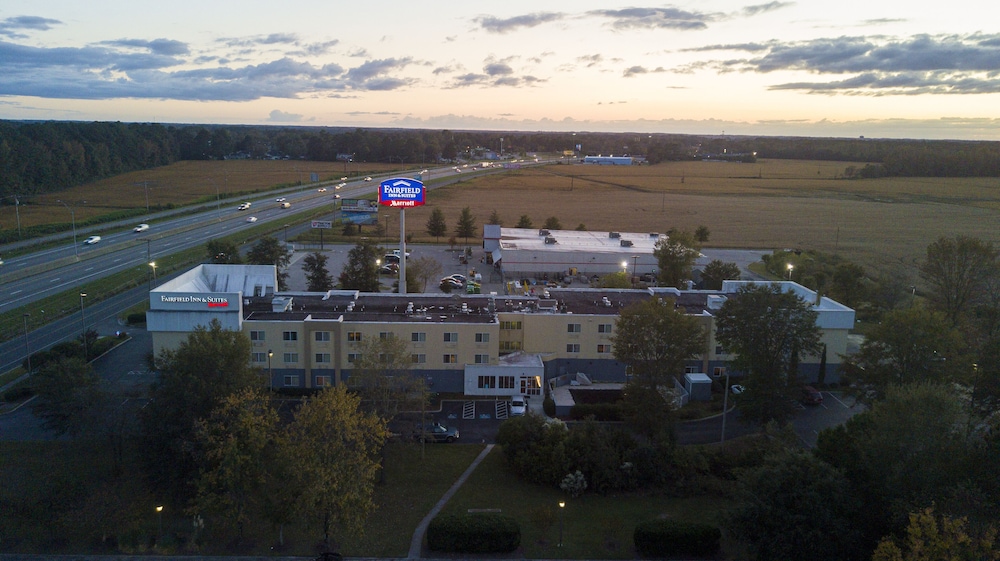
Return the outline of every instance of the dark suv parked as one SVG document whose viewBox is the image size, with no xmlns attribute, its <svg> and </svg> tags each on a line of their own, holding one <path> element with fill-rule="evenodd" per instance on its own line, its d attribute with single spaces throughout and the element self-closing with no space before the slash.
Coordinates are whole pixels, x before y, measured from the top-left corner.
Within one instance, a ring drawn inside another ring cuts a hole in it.
<svg viewBox="0 0 1000 561">
<path fill-rule="evenodd" d="M 422 426 L 418 425 L 414 431 L 413 436 L 415 440 L 429 442 L 446 442 L 450 443 L 456 441 L 459 437 L 459 429 L 447 427 L 438 423 L 431 423 Z"/>
</svg>

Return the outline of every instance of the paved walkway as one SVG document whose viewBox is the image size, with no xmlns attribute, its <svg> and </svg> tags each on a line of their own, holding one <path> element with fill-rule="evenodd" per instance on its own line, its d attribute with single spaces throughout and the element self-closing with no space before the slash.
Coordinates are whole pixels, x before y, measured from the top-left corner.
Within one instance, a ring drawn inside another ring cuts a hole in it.
<svg viewBox="0 0 1000 561">
<path fill-rule="evenodd" d="M 407 559 L 417 559 L 421 558 L 421 554 L 424 536 L 428 525 L 437 515 L 451 498 L 457 491 L 486 456 L 490 453 L 495 444 L 489 444 L 484 449 L 435 505 L 415 529 L 412 539 Z"/>
</svg>

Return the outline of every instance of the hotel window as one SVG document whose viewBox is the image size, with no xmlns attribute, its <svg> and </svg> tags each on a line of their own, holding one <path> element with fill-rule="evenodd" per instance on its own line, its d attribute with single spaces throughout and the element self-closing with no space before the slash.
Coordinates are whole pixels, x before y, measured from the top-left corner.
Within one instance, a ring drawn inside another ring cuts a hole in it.
<svg viewBox="0 0 1000 561">
<path fill-rule="evenodd" d="M 361 342 L 362 338 L 362 332 L 353 331 L 347 333 L 348 337 L 347 338 L 348 342 Z"/>
<path fill-rule="evenodd" d="M 283 341 L 297 341 L 297 335 L 298 335 L 297 331 L 283 331 Z"/>
<path fill-rule="evenodd" d="M 498 376 L 498 387 L 501 389 L 515 389 L 515 376 Z"/>
<path fill-rule="evenodd" d="M 252 362 L 257 363 L 262 363 L 267 362 L 267 352 L 252 352 Z"/>
<path fill-rule="evenodd" d="M 722 376 L 726 374 L 726 367 L 714 367 L 713 372 L 713 376 L 718 377 Z"/>
<path fill-rule="evenodd" d="M 347 356 L 347 362 L 350 363 L 354 363 L 359 360 L 360 360 L 362 354 L 358 353 L 348 353 Z"/>
<path fill-rule="evenodd" d="M 444 332 L 443 337 L 444 342 L 449 342 L 453 343 L 458 342 L 458 333 L 454 332 Z"/>
<path fill-rule="evenodd" d="M 390 332 L 380 332 L 379 335 L 380 340 L 384 340 L 391 339 L 395 336 L 394 333 Z"/>
<path fill-rule="evenodd" d="M 580 333 L 581 331 L 581 324 L 572 323 L 567 325 L 567 332 L 570 333 Z"/>
<path fill-rule="evenodd" d="M 475 364 L 490 364 L 490 355 L 486 354 L 476 354 L 474 359 Z"/>
<path fill-rule="evenodd" d="M 685 374 L 689 374 L 698 373 L 699 371 L 698 367 L 694 366 L 685 366 Z"/>
<path fill-rule="evenodd" d="M 457 355 L 453 354 L 444 354 L 443 357 L 443 363 L 448 364 L 453 364 L 457 363 Z"/>
<path fill-rule="evenodd" d="M 286 387 L 297 387 L 299 384 L 299 375 L 285 375 L 283 378 L 283 385 Z"/>
<path fill-rule="evenodd" d="M 597 346 L 597 353 L 600 354 L 608 354 L 612 352 L 611 347 L 611 345 L 603 344 Z"/>
<path fill-rule="evenodd" d="M 265 331 L 255 330 L 250 330 L 250 341 L 265 341 Z"/>
<path fill-rule="evenodd" d="M 482 333 L 475 333 L 475 343 L 489 343 L 489 332 L 484 332 Z"/>
<path fill-rule="evenodd" d="M 332 377 L 328 375 L 321 375 L 315 377 L 315 387 L 328 387 L 332 385 Z"/>
<path fill-rule="evenodd" d="M 385 364 L 390 362 L 392 355 L 388 353 L 380 353 L 378 358 L 379 362 Z"/>
<path fill-rule="evenodd" d="M 415 364 L 422 364 L 426 363 L 426 354 L 411 354 L 411 362 Z"/>
<path fill-rule="evenodd" d="M 598 333 L 602 333 L 606 334 L 608 333 L 612 333 L 612 324 L 599 324 L 598 327 Z"/>
<path fill-rule="evenodd" d="M 299 362 L 299 357 L 298 353 L 283 353 L 283 362 L 287 364 L 294 364 Z"/>
<path fill-rule="evenodd" d="M 580 345 L 578 344 L 567 344 L 566 347 L 566 352 L 569 353 L 579 353 L 580 351 Z"/>
<path fill-rule="evenodd" d="M 330 331 L 315 331 L 315 342 L 326 342 L 330 341 Z"/>
<path fill-rule="evenodd" d="M 315 363 L 320 364 L 327 364 L 331 362 L 331 353 L 315 353 Z"/>
<path fill-rule="evenodd" d="M 726 354 L 724 349 L 721 345 L 717 345 L 715 348 L 715 354 L 717 355 Z"/>
<path fill-rule="evenodd" d="M 491 389 L 496 388 L 496 383 L 495 376 L 478 376 L 478 389 Z"/>
<path fill-rule="evenodd" d="M 522 330 L 522 321 L 501 321 L 500 324 L 500 330 Z"/>
<path fill-rule="evenodd" d="M 426 332 L 411 332 L 411 342 L 426 342 Z"/>
<path fill-rule="evenodd" d="M 500 351 L 516 351 L 521 350 L 522 346 L 520 341 L 500 341 Z"/>
</svg>

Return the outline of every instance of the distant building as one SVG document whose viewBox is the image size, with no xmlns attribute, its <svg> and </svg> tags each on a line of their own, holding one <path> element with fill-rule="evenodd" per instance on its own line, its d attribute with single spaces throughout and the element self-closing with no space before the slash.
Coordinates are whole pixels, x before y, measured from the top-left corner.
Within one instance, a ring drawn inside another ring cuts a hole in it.
<svg viewBox="0 0 1000 561">
<path fill-rule="evenodd" d="M 607 165 L 633 165 L 633 158 L 629 156 L 587 156 L 583 159 L 585 164 Z"/>
</svg>

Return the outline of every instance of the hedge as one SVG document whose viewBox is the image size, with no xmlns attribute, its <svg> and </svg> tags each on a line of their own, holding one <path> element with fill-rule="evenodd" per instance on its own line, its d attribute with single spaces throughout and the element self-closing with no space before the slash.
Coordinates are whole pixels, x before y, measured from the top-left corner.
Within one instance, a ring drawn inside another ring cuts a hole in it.
<svg viewBox="0 0 1000 561">
<path fill-rule="evenodd" d="M 456 514 L 436 516 L 427 527 L 427 542 L 429 550 L 455 553 L 509 553 L 520 547 L 521 535 L 519 526 L 514 518 L 496 513 L 476 513 L 474 514 Z"/>
<path fill-rule="evenodd" d="M 637 551 L 642 555 L 648 557 L 674 557 L 687 555 L 694 556 L 709 556 L 714 554 L 720 549 L 721 531 L 716 527 L 704 524 L 689 523 L 673 520 L 658 519 L 639 523 L 634 532 L 634 544 Z"/>
<path fill-rule="evenodd" d="M 600 403 L 596 404 L 577 404 L 572 407 L 570 413 L 571 418 L 581 420 L 593 415 L 595 421 L 612 422 L 619 422 L 623 420 L 623 408 L 621 404 L 615 403 Z"/>
</svg>

